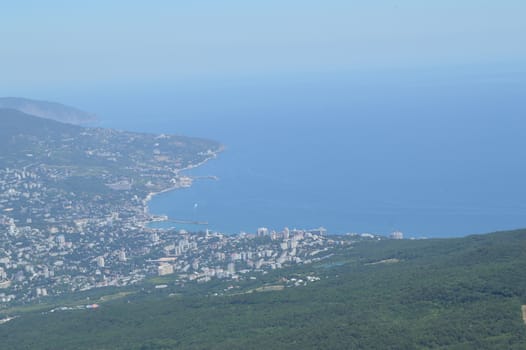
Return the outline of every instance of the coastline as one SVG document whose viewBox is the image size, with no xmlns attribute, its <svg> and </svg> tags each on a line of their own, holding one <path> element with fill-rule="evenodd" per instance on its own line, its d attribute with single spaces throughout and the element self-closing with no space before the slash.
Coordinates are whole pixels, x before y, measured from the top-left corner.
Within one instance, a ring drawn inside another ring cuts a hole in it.
<svg viewBox="0 0 526 350">
<path fill-rule="evenodd" d="M 146 228 L 148 223 L 152 222 L 153 215 L 149 212 L 149 208 L 148 203 L 156 196 L 165 193 L 169 192 L 174 191 L 180 188 L 177 184 L 166 188 L 162 190 L 155 192 L 149 192 L 146 197 L 142 201 L 143 209 L 143 213 L 146 215 L 147 219 L 146 221 L 142 223 L 142 226 Z M 213 151 L 211 155 L 200 162 L 195 164 L 191 164 L 186 167 L 179 169 L 174 171 L 176 176 L 182 172 L 190 170 L 201 166 L 213 159 L 217 158 L 218 154 L 225 150 L 225 146 L 221 145 L 219 148 Z"/>
</svg>

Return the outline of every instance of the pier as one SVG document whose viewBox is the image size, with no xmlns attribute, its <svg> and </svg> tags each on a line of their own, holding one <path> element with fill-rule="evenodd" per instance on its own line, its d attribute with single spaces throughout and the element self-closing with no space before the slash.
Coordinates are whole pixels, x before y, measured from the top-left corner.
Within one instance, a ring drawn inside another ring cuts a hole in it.
<svg viewBox="0 0 526 350">
<path fill-rule="evenodd" d="M 206 221 L 198 221 L 186 220 L 170 219 L 166 219 L 168 220 L 164 220 L 164 222 L 168 222 L 173 223 L 180 224 L 201 225 L 208 225 L 208 222 Z"/>
<path fill-rule="evenodd" d="M 215 181 L 219 180 L 219 177 L 214 175 L 207 175 L 203 176 L 191 176 L 192 180 L 215 180 Z"/>
</svg>

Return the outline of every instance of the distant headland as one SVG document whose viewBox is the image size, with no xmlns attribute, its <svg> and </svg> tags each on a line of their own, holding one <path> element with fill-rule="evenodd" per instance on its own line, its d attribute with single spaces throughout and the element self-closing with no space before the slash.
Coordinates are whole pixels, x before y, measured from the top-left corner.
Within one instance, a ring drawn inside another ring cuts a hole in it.
<svg viewBox="0 0 526 350">
<path fill-rule="evenodd" d="M 93 123 L 97 121 L 97 118 L 94 114 L 88 113 L 73 107 L 54 102 L 44 101 L 15 97 L 0 97 L 0 108 L 14 109 L 27 114 L 43 118 L 50 119 L 61 122 L 80 125 L 84 125 Z"/>
</svg>

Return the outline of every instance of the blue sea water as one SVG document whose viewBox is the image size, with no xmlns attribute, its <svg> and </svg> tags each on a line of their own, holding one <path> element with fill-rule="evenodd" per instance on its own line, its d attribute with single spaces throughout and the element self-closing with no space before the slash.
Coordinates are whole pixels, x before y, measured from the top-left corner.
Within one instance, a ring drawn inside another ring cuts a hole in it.
<svg viewBox="0 0 526 350">
<path fill-rule="evenodd" d="M 139 131 L 172 133 L 211 138 L 223 143 L 227 148 L 219 157 L 192 171 L 192 175 L 217 175 L 219 180 L 197 180 L 191 188 L 157 195 L 150 204 L 150 211 L 179 219 L 208 221 L 210 229 L 229 233 L 252 232 L 262 225 L 273 229 L 326 227 L 331 233 L 370 232 L 385 234 L 397 229 L 412 237 L 447 237 L 526 227 L 526 101 L 526 78 L 524 74 L 476 72 L 466 74 L 440 73 L 407 75 L 363 76 L 299 77 L 204 81 L 191 84 L 164 84 L 136 87 L 92 95 L 92 101 L 85 99 L 83 107 L 98 113 L 103 126 Z"/>
</svg>

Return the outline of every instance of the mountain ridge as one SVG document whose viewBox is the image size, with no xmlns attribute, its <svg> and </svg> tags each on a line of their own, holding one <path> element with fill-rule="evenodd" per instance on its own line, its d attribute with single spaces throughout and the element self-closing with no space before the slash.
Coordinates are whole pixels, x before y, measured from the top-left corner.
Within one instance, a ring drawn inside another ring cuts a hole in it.
<svg viewBox="0 0 526 350">
<path fill-rule="evenodd" d="M 93 123 L 97 121 L 97 117 L 93 114 L 88 113 L 74 107 L 55 102 L 16 97 L 0 97 L 0 108 L 13 109 L 30 115 L 53 120 L 71 124 L 84 125 Z"/>
</svg>

